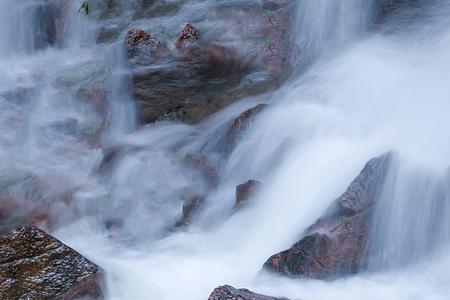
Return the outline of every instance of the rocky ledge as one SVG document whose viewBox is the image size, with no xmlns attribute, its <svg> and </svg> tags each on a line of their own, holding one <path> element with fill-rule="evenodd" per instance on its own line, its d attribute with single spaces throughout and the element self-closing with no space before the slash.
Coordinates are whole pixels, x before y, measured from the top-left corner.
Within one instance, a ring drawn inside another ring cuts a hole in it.
<svg viewBox="0 0 450 300">
<path fill-rule="evenodd" d="M 25 226 L 12 229 L 13 224 L 0 226 L 0 299 L 5 300 L 30 299 L 50 299 L 69 300 L 82 298 L 87 299 L 99 299 L 101 295 L 101 271 L 99 267 L 56 239 L 37 228 L 33 226 Z"/>
<path fill-rule="evenodd" d="M 328 213 L 307 229 L 302 239 L 286 250 L 274 255 L 268 259 L 264 265 L 265 269 L 284 275 L 323 279 L 329 279 L 339 276 L 358 272 L 364 263 L 368 228 L 374 205 L 381 191 L 391 159 L 391 154 L 386 154 L 369 161 L 356 179 L 352 182 L 343 195 L 336 199 Z"/>
</svg>

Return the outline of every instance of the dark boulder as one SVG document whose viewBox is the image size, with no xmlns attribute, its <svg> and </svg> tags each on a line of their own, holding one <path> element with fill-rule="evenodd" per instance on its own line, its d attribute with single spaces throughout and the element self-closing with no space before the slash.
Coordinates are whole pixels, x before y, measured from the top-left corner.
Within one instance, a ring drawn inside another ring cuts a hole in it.
<svg viewBox="0 0 450 300">
<path fill-rule="evenodd" d="M 187 23 L 184 28 L 179 37 L 176 43 L 176 48 L 180 49 L 193 44 L 197 42 L 200 38 L 200 34 L 199 30 L 189 23 Z"/>
<path fill-rule="evenodd" d="M 253 67 L 250 59 L 235 49 L 220 44 L 216 41 L 187 48 L 177 55 L 166 57 L 165 61 L 157 64 L 153 64 L 142 60 L 134 67 L 132 80 L 134 97 L 138 100 L 141 124 L 164 120 L 177 120 L 189 123 L 197 123 L 230 104 L 245 97 L 266 91 L 275 85 L 271 78 L 265 77 L 247 77 Z"/>
<path fill-rule="evenodd" d="M 264 110 L 268 106 L 265 104 L 258 104 L 258 105 L 241 113 L 234 121 L 229 130 L 227 134 L 226 149 L 227 152 L 231 152 L 235 147 L 237 143 L 244 133 L 251 125 L 257 114 Z"/>
<path fill-rule="evenodd" d="M 74 250 L 34 226 L 25 226 L 14 230 L 0 238 L 0 298 L 4 300 L 29 299 L 55 299 L 68 300 L 89 297 L 95 299 L 100 298 L 101 292 L 102 273 L 99 267 L 82 256 Z"/>
<path fill-rule="evenodd" d="M 302 276 L 312 278 L 324 279 L 358 272 L 364 263 L 368 230 L 368 226 L 375 201 L 381 191 L 391 158 L 389 153 L 369 161 L 359 175 L 350 185 L 346 192 L 334 202 L 328 214 L 318 220 L 311 227 L 307 229 L 301 240 L 288 249 L 270 257 L 264 265 L 265 269 L 289 276 Z"/>
<path fill-rule="evenodd" d="M 210 296 L 208 300 L 289 300 L 285 298 L 277 298 L 259 294 L 253 292 L 246 289 L 237 289 L 227 285 L 221 286 L 215 289 Z"/>
<path fill-rule="evenodd" d="M 261 183 L 258 181 L 252 180 L 248 180 L 248 181 L 244 183 L 237 186 L 236 189 L 236 203 L 234 209 L 235 210 L 237 210 L 243 207 L 254 193 L 259 187 Z"/>
</svg>

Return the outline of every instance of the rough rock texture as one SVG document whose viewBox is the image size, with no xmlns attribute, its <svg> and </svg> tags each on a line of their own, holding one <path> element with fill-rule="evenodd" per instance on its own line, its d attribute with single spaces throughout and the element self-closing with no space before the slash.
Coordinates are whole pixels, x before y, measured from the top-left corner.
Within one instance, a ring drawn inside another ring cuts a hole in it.
<svg viewBox="0 0 450 300">
<path fill-rule="evenodd" d="M 84 297 L 99 298 L 101 294 L 101 271 L 99 267 L 88 260 L 75 251 L 44 232 L 33 226 L 24 226 L 0 238 L 0 299 L 5 300 L 28 299 L 54 299 L 69 300 Z"/>
<path fill-rule="evenodd" d="M 250 291 L 246 289 L 237 289 L 227 285 L 221 286 L 215 289 L 210 296 L 208 300 L 288 300 L 285 298 L 277 298 L 259 294 Z"/>
<path fill-rule="evenodd" d="M 242 208 L 247 202 L 252 195 L 259 187 L 261 183 L 258 181 L 252 180 L 248 180 L 248 181 L 244 183 L 237 186 L 236 189 L 236 203 L 234 209 L 236 210 Z"/>
<path fill-rule="evenodd" d="M 152 55 L 161 56 L 166 50 L 166 46 L 159 40 L 155 37 L 149 33 L 143 30 L 139 29 L 132 29 L 127 33 L 126 40 L 126 47 L 129 57 L 132 57 L 136 55 L 148 55 L 148 56 Z"/>
<path fill-rule="evenodd" d="M 298 1 L 280 0 L 265 0 L 263 6 L 266 16 L 266 44 L 262 55 L 262 59 L 268 70 L 274 75 L 283 77 L 284 76 L 288 76 L 295 64 L 293 37 L 292 25 L 295 20 Z"/>
<path fill-rule="evenodd" d="M 234 148 L 239 140 L 241 138 L 245 131 L 252 123 L 257 114 L 264 110 L 268 106 L 265 104 L 258 104 L 258 105 L 241 113 L 234 121 L 227 134 L 226 151 L 231 152 Z"/>
<path fill-rule="evenodd" d="M 180 49 L 186 46 L 191 45 L 198 41 L 200 37 L 200 33 L 199 30 L 189 23 L 187 23 L 184 28 L 179 37 L 176 43 L 176 48 Z"/>
<path fill-rule="evenodd" d="M 341 275 L 356 273 L 364 263 L 369 221 L 374 204 L 383 184 L 391 158 L 389 153 L 369 161 L 359 175 L 350 185 L 344 194 L 335 201 L 328 215 L 321 218 L 306 231 L 302 239 L 287 250 L 281 252 L 270 257 L 263 266 L 267 269 L 284 275 L 297 276 L 303 276 L 311 278 L 331 278 Z"/>
</svg>

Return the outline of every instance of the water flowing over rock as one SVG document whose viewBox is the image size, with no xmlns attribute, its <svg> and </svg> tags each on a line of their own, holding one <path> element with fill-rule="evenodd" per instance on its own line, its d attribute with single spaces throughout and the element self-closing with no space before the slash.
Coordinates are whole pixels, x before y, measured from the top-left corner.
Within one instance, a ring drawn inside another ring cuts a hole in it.
<svg viewBox="0 0 450 300">
<path fill-rule="evenodd" d="M 182 219 L 175 225 L 176 227 L 183 226 L 187 226 L 191 224 L 192 220 L 202 207 L 205 201 L 205 197 L 203 196 L 192 196 L 191 198 L 187 199 L 183 205 L 182 212 Z"/>
<path fill-rule="evenodd" d="M 231 152 L 242 137 L 245 132 L 251 125 L 256 116 L 268 106 L 265 104 L 258 104 L 258 105 L 241 113 L 234 121 L 232 125 L 227 134 L 226 151 Z"/>
<path fill-rule="evenodd" d="M 215 289 L 207 300 L 289 300 L 285 298 L 277 298 L 259 294 L 253 292 L 246 289 L 237 289 L 227 285 L 221 286 Z"/>
<path fill-rule="evenodd" d="M 132 57 L 139 54 L 146 55 L 151 55 L 153 54 L 159 56 L 163 54 L 166 50 L 166 46 L 159 40 L 146 31 L 139 29 L 132 29 L 127 33 L 126 42 L 126 46 L 129 57 Z"/>
<path fill-rule="evenodd" d="M 335 201 L 329 214 L 316 221 L 305 233 L 303 238 L 288 249 L 272 256 L 264 263 L 264 268 L 284 275 L 295 276 L 303 276 L 311 278 L 334 278 L 340 275 L 357 273 L 364 264 L 369 222 L 374 202 L 381 191 L 391 158 L 391 154 L 386 154 L 369 161 L 359 175 L 350 185 L 344 194 Z"/>
<path fill-rule="evenodd" d="M 73 300 L 85 297 L 96 299 L 101 296 L 101 289 L 102 273 L 99 267 L 85 258 L 75 251 L 34 226 L 25 226 L 17 229 L 5 235 L 0 231 L 0 298 L 4 300 L 29 299 L 50 299 Z"/>
<path fill-rule="evenodd" d="M 258 181 L 252 180 L 250 180 L 246 182 L 237 186 L 236 189 L 236 203 L 234 209 L 237 210 L 243 207 L 260 186 L 262 184 Z"/>
</svg>

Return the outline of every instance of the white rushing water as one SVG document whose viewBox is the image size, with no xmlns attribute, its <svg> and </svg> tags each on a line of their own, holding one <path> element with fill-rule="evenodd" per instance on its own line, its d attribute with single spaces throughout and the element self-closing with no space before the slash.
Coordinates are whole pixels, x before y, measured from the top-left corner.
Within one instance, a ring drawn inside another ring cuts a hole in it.
<svg viewBox="0 0 450 300">
<path fill-rule="evenodd" d="M 61 210 L 60 222 L 78 216 L 75 222 L 57 229 L 54 234 L 105 269 L 107 299 L 206 299 L 215 287 L 225 284 L 247 288 L 265 294 L 305 300 L 348 299 L 389 300 L 450 299 L 450 176 L 449 172 L 450 126 L 450 4 L 447 0 L 414 1 L 410 8 L 397 12 L 383 24 L 369 27 L 369 21 L 375 14 L 375 2 L 359 0 L 340 1 L 322 0 L 301 1 L 296 41 L 311 53 L 310 60 L 316 59 L 309 69 L 271 94 L 247 99 L 227 108 L 203 123 L 195 126 L 166 123 L 136 129 L 135 113 L 120 41 L 106 46 L 95 44 L 96 23 L 81 15 L 71 15 L 82 1 L 71 1 L 64 22 L 64 38 L 54 47 L 38 46 L 36 28 L 41 28 L 37 3 L 47 2 L 0 0 L 0 152 L 2 173 L 20 169 L 51 179 L 50 183 L 59 187 L 77 187 L 74 204 Z M 320 217 L 335 198 L 342 193 L 368 160 L 388 151 L 397 153 L 376 208 L 369 239 L 367 268 L 359 274 L 330 282 L 313 280 L 280 278 L 260 271 L 268 257 L 297 241 L 302 231 Z M 187 194 L 207 192 L 205 180 L 187 170 L 177 157 L 201 152 L 214 162 L 221 161 L 218 184 L 208 195 L 205 208 L 187 231 L 167 232 L 180 215 L 182 202 Z M 216 150 L 226 132 L 226 125 L 244 110 L 261 102 L 270 103 L 269 108 L 260 114 L 232 153 L 224 159 Z M 100 147 L 91 143 L 96 129 L 108 127 L 101 139 L 102 147 L 122 143 L 132 148 L 107 178 L 92 174 L 101 157 Z M 249 179 L 258 179 L 264 184 L 247 208 L 232 215 L 235 186 Z M 72 93 L 85 85 L 94 87 L 105 84 L 111 93 L 106 116 L 102 108 L 84 100 L 84 94 Z M 121 229 L 106 230 L 104 220 L 121 221 Z M 196 9 L 194 4 L 182 12 L 189 13 Z M 173 22 L 173 16 L 166 21 L 169 27 Z"/>
</svg>

